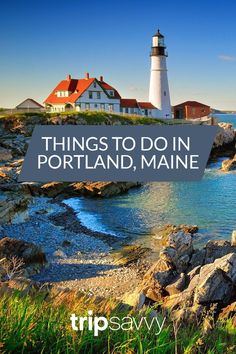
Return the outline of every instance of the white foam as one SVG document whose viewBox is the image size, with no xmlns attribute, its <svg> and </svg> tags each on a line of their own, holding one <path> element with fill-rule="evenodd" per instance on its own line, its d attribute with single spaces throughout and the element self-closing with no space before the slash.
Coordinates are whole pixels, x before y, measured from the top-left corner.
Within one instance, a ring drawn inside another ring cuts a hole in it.
<svg viewBox="0 0 236 354">
<path fill-rule="evenodd" d="M 74 210 L 77 216 L 81 223 L 81 225 L 95 232 L 99 232 L 110 235 L 117 236 L 112 230 L 110 230 L 102 223 L 100 215 L 98 213 L 90 212 L 86 211 L 83 207 L 83 201 L 79 198 L 72 198 L 70 199 L 64 200 L 63 202 Z"/>
</svg>

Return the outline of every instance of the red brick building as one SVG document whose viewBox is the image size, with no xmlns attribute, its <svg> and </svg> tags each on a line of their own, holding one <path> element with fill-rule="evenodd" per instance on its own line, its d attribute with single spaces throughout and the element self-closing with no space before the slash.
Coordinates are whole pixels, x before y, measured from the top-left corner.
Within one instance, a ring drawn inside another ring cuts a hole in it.
<svg viewBox="0 0 236 354">
<path fill-rule="evenodd" d="M 177 119 L 194 119 L 203 117 L 209 115 L 211 111 L 210 106 L 194 101 L 187 101 L 173 107 L 174 113 L 174 118 Z"/>
</svg>

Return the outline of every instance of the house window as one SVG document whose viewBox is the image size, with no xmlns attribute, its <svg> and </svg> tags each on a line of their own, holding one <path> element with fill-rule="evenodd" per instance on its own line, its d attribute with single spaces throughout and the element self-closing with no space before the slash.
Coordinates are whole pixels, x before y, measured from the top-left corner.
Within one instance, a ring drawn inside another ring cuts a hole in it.
<svg viewBox="0 0 236 354">
<path fill-rule="evenodd" d="M 97 92 L 97 99 L 101 99 L 101 93 L 99 92 Z"/>
<path fill-rule="evenodd" d="M 95 102 L 94 107 L 96 110 L 98 106 Z"/>
<path fill-rule="evenodd" d="M 95 88 L 97 87 L 96 82 L 93 83 L 93 84 L 94 89 Z"/>
<path fill-rule="evenodd" d="M 166 96 L 166 91 L 164 91 L 164 96 Z"/>
<path fill-rule="evenodd" d="M 85 109 L 88 110 L 90 109 L 90 104 L 89 103 L 85 103 Z"/>
<path fill-rule="evenodd" d="M 113 104 L 109 104 L 109 111 L 113 111 Z"/>
<path fill-rule="evenodd" d="M 128 108 L 125 108 L 125 113 L 128 113 L 129 112 Z"/>
<path fill-rule="evenodd" d="M 91 91 L 89 91 L 89 99 L 92 99 L 93 97 L 93 92 Z"/>
<path fill-rule="evenodd" d="M 110 91 L 110 96 L 114 96 L 114 91 Z"/>
<path fill-rule="evenodd" d="M 103 102 L 100 106 L 101 110 L 103 110 L 104 112 L 105 108 L 105 104 Z"/>
</svg>

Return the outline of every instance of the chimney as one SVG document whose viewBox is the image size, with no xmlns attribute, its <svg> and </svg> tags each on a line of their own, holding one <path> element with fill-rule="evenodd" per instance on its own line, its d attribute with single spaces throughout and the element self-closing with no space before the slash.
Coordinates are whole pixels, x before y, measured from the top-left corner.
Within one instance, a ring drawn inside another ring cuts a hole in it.
<svg viewBox="0 0 236 354">
<path fill-rule="evenodd" d="M 67 81 L 70 81 L 71 80 L 71 76 L 70 73 L 67 77 Z"/>
<path fill-rule="evenodd" d="M 89 73 L 87 71 L 86 76 L 87 81 L 89 78 Z"/>
<path fill-rule="evenodd" d="M 103 76 L 100 76 L 100 82 L 103 82 Z"/>
</svg>

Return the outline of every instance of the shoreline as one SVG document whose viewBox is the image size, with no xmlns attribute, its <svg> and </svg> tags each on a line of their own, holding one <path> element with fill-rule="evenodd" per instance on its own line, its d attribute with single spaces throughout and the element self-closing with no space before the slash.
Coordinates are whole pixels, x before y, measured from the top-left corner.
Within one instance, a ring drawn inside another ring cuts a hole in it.
<svg viewBox="0 0 236 354">
<path fill-rule="evenodd" d="M 10 224 L 2 226 L 1 236 L 6 236 L 34 243 L 42 248 L 46 255 L 48 262 L 36 275 L 30 276 L 31 280 L 38 282 L 42 284 L 65 289 L 67 288 L 95 295 L 120 299 L 127 293 L 131 291 L 141 281 L 142 277 L 150 265 L 147 261 L 143 261 L 139 259 L 127 265 L 122 265 L 116 264 L 116 258 L 111 254 L 121 248 L 125 241 L 108 235 L 92 231 L 82 226 L 73 209 L 64 204 L 62 201 L 56 201 L 50 198 L 36 197 L 32 201 L 28 208 L 29 210 L 29 215 L 23 223 Z"/>
</svg>

